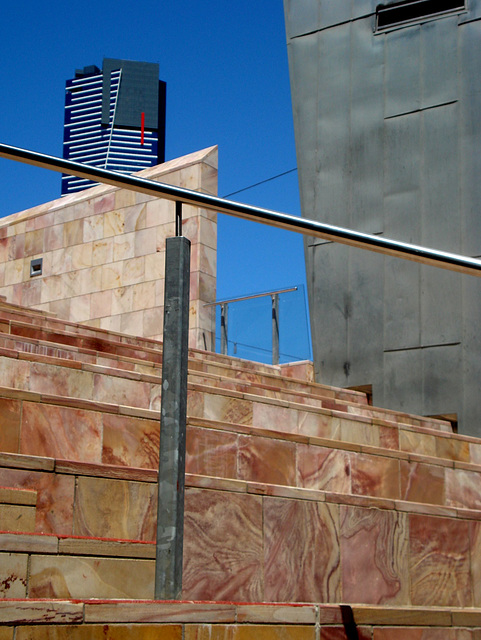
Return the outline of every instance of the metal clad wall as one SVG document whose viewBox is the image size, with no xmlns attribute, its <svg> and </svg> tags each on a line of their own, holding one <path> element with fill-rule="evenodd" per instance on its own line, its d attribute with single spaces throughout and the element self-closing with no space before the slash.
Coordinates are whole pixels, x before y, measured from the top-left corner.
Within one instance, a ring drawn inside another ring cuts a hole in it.
<svg viewBox="0 0 481 640">
<path fill-rule="evenodd" d="M 481 87 L 479 67 L 481 56 L 481 0 L 469 0 L 467 11 L 375 34 L 375 0 L 284 0 L 285 6 L 302 207 L 304 216 L 439 249 L 481 257 Z M 481 387 L 481 337 L 477 327 L 481 313 L 481 281 L 332 244 L 306 241 L 306 251 L 311 321 L 316 372 L 321 382 L 348 386 L 373 385 L 374 401 L 391 407 L 424 414 L 457 414 L 463 432 L 481 434 L 481 411 L 478 406 Z"/>
</svg>

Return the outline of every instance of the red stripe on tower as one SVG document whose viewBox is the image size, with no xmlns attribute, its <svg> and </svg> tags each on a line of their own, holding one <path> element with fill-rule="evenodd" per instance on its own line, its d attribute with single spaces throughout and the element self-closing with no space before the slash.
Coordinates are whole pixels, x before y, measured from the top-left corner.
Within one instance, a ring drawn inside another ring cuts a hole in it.
<svg viewBox="0 0 481 640">
<path fill-rule="evenodd" d="M 145 114 L 143 111 L 141 114 L 141 145 L 145 144 L 144 143 L 144 137 L 145 119 Z"/>
</svg>

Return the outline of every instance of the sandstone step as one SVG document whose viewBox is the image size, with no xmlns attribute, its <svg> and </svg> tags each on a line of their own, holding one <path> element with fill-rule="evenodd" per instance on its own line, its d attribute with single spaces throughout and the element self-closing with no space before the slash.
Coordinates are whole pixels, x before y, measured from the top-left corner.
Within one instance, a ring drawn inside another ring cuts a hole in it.
<svg viewBox="0 0 481 640">
<path fill-rule="evenodd" d="M 184 598 L 191 600 L 233 600 L 253 602 L 335 602 L 421 606 L 481 606 L 479 585 L 481 548 L 481 510 L 431 505 L 392 499 L 354 495 L 255 482 L 187 474 L 184 543 Z M 39 490 L 37 529 L 63 536 L 81 536 L 151 541 L 155 539 L 156 475 L 155 471 L 1 454 L 0 483 L 6 473 L 11 483 L 21 487 L 37 486 Z"/>
<path fill-rule="evenodd" d="M 107 636 L 112 640 L 143 640 L 160 637 L 164 640 L 210 640 L 224 638 L 235 640 L 347 640 L 433 640 L 441 638 L 448 640 L 478 640 L 481 627 L 481 610 L 450 607 L 403 607 L 324 604 L 262 604 L 173 601 L 169 602 L 126 600 L 108 602 L 88 599 L 74 600 L 19 600 L 0 601 L 0 630 L 2 640 L 19 640 L 44 640 L 49 637 L 58 640 L 102 640 Z"/>
</svg>

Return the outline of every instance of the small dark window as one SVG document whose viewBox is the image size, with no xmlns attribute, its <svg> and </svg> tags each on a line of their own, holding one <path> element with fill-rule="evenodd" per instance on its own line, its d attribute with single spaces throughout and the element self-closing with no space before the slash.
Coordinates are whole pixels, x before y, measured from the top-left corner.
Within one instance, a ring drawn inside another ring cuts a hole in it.
<svg viewBox="0 0 481 640">
<path fill-rule="evenodd" d="M 388 5 L 379 5 L 376 10 L 377 20 L 377 29 L 381 30 L 396 26 L 429 18 L 453 12 L 461 11 L 465 9 L 465 2 L 460 0 L 411 0 Z"/>
<path fill-rule="evenodd" d="M 39 259 L 35 259 L 31 260 L 30 271 L 30 277 L 39 276 L 37 275 L 42 275 L 42 267 L 43 259 L 41 258 L 37 258 Z"/>
</svg>

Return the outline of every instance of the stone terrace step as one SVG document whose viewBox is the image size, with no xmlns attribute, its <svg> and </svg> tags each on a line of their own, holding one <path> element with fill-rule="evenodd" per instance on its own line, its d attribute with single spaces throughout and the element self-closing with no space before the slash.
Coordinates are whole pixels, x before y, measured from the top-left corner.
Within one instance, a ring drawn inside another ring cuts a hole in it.
<svg viewBox="0 0 481 640">
<path fill-rule="evenodd" d="M 191 600 L 234 600 L 252 602 L 336 602 L 414 606 L 481 606 L 479 585 L 481 548 L 481 511 L 428 505 L 398 500 L 360 496 L 262 483 L 187 474 L 184 544 L 184 598 Z M 156 477 L 155 471 L 79 463 L 49 458 L 0 454 L 0 483 L 7 474 L 11 485 L 22 487 L 37 486 L 39 498 L 37 530 L 68 537 L 80 536 L 152 541 L 155 535 Z M 58 582 L 69 581 L 67 560 L 56 564 Z M 41 567 L 52 566 L 52 561 L 47 559 Z M 70 549 L 66 555 L 82 555 Z"/>
<path fill-rule="evenodd" d="M 122 368 L 130 368 L 125 366 L 125 360 L 137 359 L 142 362 L 150 361 L 156 366 L 160 366 L 162 346 L 161 342 L 126 335 L 51 318 L 45 318 L 42 324 L 38 324 L 38 315 L 25 308 L 0 303 L 0 330 L 17 338 L 24 338 L 28 343 L 26 348 L 18 341 L 16 348 L 20 350 L 34 351 L 38 344 L 40 353 L 57 357 L 75 358 L 84 352 L 91 357 L 95 354 L 99 360 L 107 356 L 124 363 Z M 291 389 L 329 397 L 335 397 L 366 405 L 366 394 L 355 391 L 335 388 L 313 383 L 312 363 L 296 363 L 288 365 L 273 366 L 239 359 L 218 354 L 190 349 L 190 369 L 214 373 L 226 378 L 238 378 Z M 9 347 L 4 336 L 5 347 Z M 132 350 L 136 346 L 136 355 Z"/>
<path fill-rule="evenodd" d="M 360 640 L 478 640 L 481 629 L 481 610 L 450 607 L 405 607 L 326 604 L 260 604 L 174 601 L 170 602 L 127 600 L 112 601 L 86 600 L 29 600 L 20 599 L 0 601 L 0 632 L 2 640 L 17 640 L 43 640 L 54 637 L 59 640 L 103 640 L 107 635 L 112 640 L 143 640 L 160 637 L 164 640 L 209 640 L 224 638 L 235 640 L 349 640 L 354 637 Z"/>
<path fill-rule="evenodd" d="M 188 423 L 186 471 L 204 475 L 328 490 L 338 492 L 410 500 L 431 504 L 477 508 L 481 505 L 481 443 L 473 438 L 387 422 L 362 421 L 350 415 L 322 409 L 312 409 L 311 418 L 317 417 L 320 436 L 296 431 L 284 431 L 273 415 L 264 428 L 255 426 L 249 421 L 243 424 L 205 418 L 194 401 Z M 0 392 L 0 411 L 5 416 L 2 434 L 4 452 L 41 455 L 97 464 L 111 464 L 142 468 L 158 469 L 159 412 L 94 401 L 74 400 L 70 398 L 4 388 Z M 201 400 L 205 403 L 210 397 L 203 394 Z"/>
</svg>

